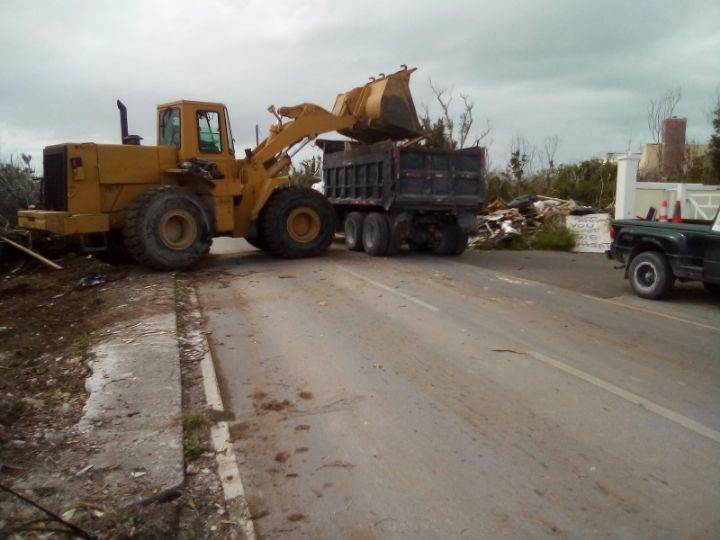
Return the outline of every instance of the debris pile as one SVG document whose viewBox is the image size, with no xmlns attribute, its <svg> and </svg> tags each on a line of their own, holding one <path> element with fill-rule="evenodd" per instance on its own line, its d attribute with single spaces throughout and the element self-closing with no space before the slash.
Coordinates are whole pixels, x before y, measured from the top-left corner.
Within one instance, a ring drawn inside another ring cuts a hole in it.
<svg viewBox="0 0 720 540">
<path fill-rule="evenodd" d="M 566 216 L 571 214 L 580 215 L 594 212 L 594 208 L 581 206 L 574 201 L 539 195 L 524 195 L 507 202 L 499 197 L 486 206 L 486 213 L 478 217 L 478 234 L 470 243 L 470 247 L 480 247 L 488 243 L 499 243 L 517 236 L 531 238 L 546 224 L 564 225 Z"/>
</svg>

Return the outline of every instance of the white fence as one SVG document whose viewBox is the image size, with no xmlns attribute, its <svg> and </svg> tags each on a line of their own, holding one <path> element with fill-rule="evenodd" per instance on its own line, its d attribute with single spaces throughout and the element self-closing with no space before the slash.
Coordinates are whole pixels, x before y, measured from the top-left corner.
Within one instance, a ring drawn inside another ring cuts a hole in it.
<svg viewBox="0 0 720 540">
<path fill-rule="evenodd" d="M 668 211 L 671 218 L 676 200 L 680 200 L 683 219 L 701 219 L 708 220 L 713 219 L 720 204 L 720 186 L 716 185 L 691 184 L 656 182 L 637 182 L 637 168 L 639 161 L 639 157 L 635 155 L 627 155 L 618 159 L 618 170 L 615 219 L 629 219 L 645 216 L 652 205 L 659 212 L 663 200 L 668 201 Z"/>
</svg>

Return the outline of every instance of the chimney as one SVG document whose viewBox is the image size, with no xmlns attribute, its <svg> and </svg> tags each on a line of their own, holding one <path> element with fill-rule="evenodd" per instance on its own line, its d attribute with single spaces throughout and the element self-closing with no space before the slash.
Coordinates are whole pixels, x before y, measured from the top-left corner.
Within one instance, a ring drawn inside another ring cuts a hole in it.
<svg viewBox="0 0 720 540">
<path fill-rule="evenodd" d="M 661 130 L 661 158 L 662 156 L 661 170 L 663 175 L 668 175 L 680 168 L 683 164 L 685 156 L 685 143 L 687 118 L 670 117 L 663 120 Z"/>
</svg>

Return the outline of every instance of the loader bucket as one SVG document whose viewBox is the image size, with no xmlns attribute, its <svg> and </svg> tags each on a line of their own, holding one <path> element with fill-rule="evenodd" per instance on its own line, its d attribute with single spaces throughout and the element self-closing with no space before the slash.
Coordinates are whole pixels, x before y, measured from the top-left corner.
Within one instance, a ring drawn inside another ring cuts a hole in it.
<svg viewBox="0 0 720 540">
<path fill-rule="evenodd" d="M 410 76 L 415 69 L 404 69 L 370 82 L 364 86 L 356 88 L 337 97 L 332 113 L 341 116 L 351 114 L 358 120 L 351 128 L 339 131 L 344 135 L 367 144 L 389 139 L 394 140 L 403 140 L 419 136 L 422 132 L 409 87 Z"/>
</svg>

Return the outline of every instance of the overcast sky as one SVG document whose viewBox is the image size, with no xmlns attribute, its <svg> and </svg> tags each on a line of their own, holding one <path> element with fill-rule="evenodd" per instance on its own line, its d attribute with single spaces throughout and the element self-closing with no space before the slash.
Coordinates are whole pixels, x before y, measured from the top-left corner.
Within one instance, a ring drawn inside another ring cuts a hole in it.
<svg viewBox="0 0 720 540">
<path fill-rule="evenodd" d="M 0 47 L 2 62 L 0 89 L 0 156 L 30 152 L 39 165 L 44 145 L 61 142 L 119 142 L 119 123 L 115 100 L 120 97 L 129 109 L 130 131 L 145 137 L 145 144 L 155 144 L 155 104 L 182 98 L 226 102 L 239 148 L 252 145 L 256 122 L 265 130 L 272 121 L 266 106 L 312 102 L 330 109 L 337 94 L 364 83 L 370 75 L 396 70 L 401 63 L 418 67 L 410 85 L 417 105 L 427 104 L 437 113 L 428 80 L 472 98 L 479 131 L 489 122 L 492 129 L 488 139 L 493 167 L 505 164 L 512 137 L 519 134 L 540 148 L 545 138 L 556 134 L 561 139 L 555 162 L 572 162 L 611 152 L 637 151 L 650 139 L 647 124 L 647 102 L 680 85 L 683 94 L 675 114 L 688 117 L 688 137 L 705 144 L 711 131 L 709 112 L 720 88 L 720 2 L 716 0 L 606 0 L 602 2 L 577 0 L 431 1 L 253 0 L 65 2 L 0 0 Z"/>
</svg>

